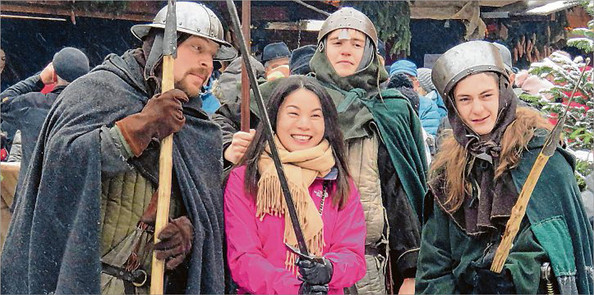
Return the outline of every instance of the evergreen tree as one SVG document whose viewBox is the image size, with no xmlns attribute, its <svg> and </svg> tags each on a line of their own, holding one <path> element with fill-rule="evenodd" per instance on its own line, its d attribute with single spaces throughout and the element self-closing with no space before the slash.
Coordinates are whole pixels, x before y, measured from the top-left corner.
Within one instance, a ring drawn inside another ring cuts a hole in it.
<svg viewBox="0 0 594 295">
<path fill-rule="evenodd" d="M 573 59 L 559 52 L 555 52 L 542 62 L 532 64 L 529 72 L 543 78 L 547 78 L 555 84 L 553 88 L 541 93 L 550 93 L 551 99 L 544 99 L 532 100 L 531 103 L 553 118 L 560 116 L 566 110 L 572 91 L 578 83 L 577 89 L 569 106 L 564 129 L 564 136 L 570 148 L 588 156 L 590 160 L 594 153 L 594 71 L 592 67 L 587 65 L 581 55 Z M 571 33 L 577 37 L 568 40 L 568 45 L 578 47 L 586 53 L 594 53 L 594 19 L 587 23 L 588 28 L 576 28 Z M 576 168 L 576 173 L 581 189 L 585 189 L 584 176 L 592 173 L 594 164 L 579 159 Z M 585 71 L 584 75 L 580 81 L 581 70 Z"/>
</svg>

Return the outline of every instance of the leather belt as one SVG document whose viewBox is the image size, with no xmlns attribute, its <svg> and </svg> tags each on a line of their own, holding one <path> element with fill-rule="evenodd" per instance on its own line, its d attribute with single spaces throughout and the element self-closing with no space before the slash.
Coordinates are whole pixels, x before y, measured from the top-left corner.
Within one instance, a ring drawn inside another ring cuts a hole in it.
<svg viewBox="0 0 594 295">
<path fill-rule="evenodd" d="M 126 270 L 126 269 L 107 264 L 102 262 L 102 272 L 104 273 L 123 280 L 126 289 L 126 294 L 130 294 L 128 289 L 131 289 L 130 283 L 135 287 L 142 287 L 146 285 L 149 281 L 149 276 L 145 270 L 141 269 L 137 269 L 131 272 Z"/>
</svg>

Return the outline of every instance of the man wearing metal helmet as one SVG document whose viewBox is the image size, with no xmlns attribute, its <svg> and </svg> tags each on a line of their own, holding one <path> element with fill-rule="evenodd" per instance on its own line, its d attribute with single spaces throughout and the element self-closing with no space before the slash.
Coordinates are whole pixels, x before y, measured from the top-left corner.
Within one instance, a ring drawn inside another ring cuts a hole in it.
<svg viewBox="0 0 594 295">
<path fill-rule="evenodd" d="M 456 46 L 444 53 L 436 62 L 433 68 L 432 79 L 437 89 L 444 98 L 453 132 L 443 143 L 433 162 L 429 181 L 431 197 L 426 205 L 428 220 L 423 229 L 416 284 L 416 292 L 423 294 L 594 294 L 594 287 L 592 273 L 594 247 L 592 243 L 592 230 L 586 218 L 573 171 L 573 157 L 554 140 L 553 153 L 536 183 L 521 223 L 501 272 L 492 272 L 490 268 L 508 222 L 515 219 L 513 208 L 552 127 L 536 110 L 519 106 L 499 51 L 493 44 L 483 41 L 470 41 Z"/>
<path fill-rule="evenodd" d="M 422 209 L 422 199 L 426 192 L 425 173 L 427 169 L 420 123 L 411 105 L 400 92 L 393 90 L 381 91 L 380 86 L 387 78 L 387 73 L 381 64 L 377 52 L 377 34 L 374 24 L 361 12 L 349 7 L 341 9 L 329 16 L 322 26 L 318 36 L 318 47 L 309 64 L 317 80 L 324 85 L 336 104 L 339 115 L 339 124 L 346 140 L 350 171 L 361 195 L 367 223 L 366 256 L 367 274 L 355 287 L 359 293 L 386 293 L 385 275 L 387 255 L 391 257 L 392 273 L 398 287 L 403 284 L 402 292 L 409 294 L 414 293 L 414 279 L 418 249 L 420 244 L 420 221 Z M 242 156 L 254 133 L 238 132 L 238 106 L 224 105 L 213 118 L 222 126 L 224 139 L 225 159 L 230 162 L 236 162 Z M 267 99 L 276 82 L 272 81 L 261 85 L 262 96 Z M 257 123 L 257 109 L 252 99 L 252 127 Z"/>
<path fill-rule="evenodd" d="M 128 51 L 121 56 L 110 54 L 102 64 L 64 89 L 48 116 L 24 181 L 2 257 L 1 276 L 1 293 L 52 293 L 131 294 L 148 292 L 151 257 L 154 249 L 158 258 L 166 261 L 166 293 L 224 293 L 223 218 L 221 183 L 221 137 L 219 129 L 201 108 L 201 89 L 211 74 L 214 59 L 234 58 L 234 50 L 220 50 L 231 45 L 223 40 L 223 28 L 215 14 L 202 4 L 180 1 L 177 5 L 177 57 L 174 63 L 175 90 L 161 93 L 162 50 L 166 8 L 161 9 L 151 24 L 133 26 L 132 33 L 143 41 L 142 47 Z M 174 133 L 172 190 L 170 221 L 159 234 L 160 243 L 153 245 L 153 232 L 158 176 L 159 140 Z"/>
</svg>

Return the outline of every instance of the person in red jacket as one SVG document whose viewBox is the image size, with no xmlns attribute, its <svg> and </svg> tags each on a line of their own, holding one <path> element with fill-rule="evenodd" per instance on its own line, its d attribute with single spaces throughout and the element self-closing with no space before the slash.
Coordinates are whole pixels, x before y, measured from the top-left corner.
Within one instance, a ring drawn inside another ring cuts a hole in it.
<svg viewBox="0 0 594 295">
<path fill-rule="evenodd" d="M 277 173 L 271 158 L 262 123 L 257 129 L 255 137 L 244 156 L 230 174 L 224 194 L 224 207 L 228 262 L 232 278 L 238 284 L 238 293 L 267 294 L 311 294 L 342 293 L 343 289 L 351 286 L 365 275 L 364 249 L 366 230 L 364 214 L 359 195 L 348 173 L 342 136 L 338 126 L 336 109 L 330 97 L 321 85 L 312 78 L 301 76 L 293 76 L 282 80 L 271 95 L 268 111 L 275 134 L 275 140 L 310 254 L 322 258 L 317 262 L 298 258 L 285 244 L 297 247 L 296 239 L 282 194 Z"/>
</svg>

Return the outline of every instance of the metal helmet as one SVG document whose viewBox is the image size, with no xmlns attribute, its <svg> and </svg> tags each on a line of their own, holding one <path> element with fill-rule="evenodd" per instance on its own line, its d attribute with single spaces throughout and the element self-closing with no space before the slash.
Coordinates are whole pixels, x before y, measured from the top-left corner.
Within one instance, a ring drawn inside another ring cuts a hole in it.
<svg viewBox="0 0 594 295">
<path fill-rule="evenodd" d="M 490 42 L 482 41 L 470 41 L 458 45 L 452 48 L 447 51 L 437 59 L 432 69 L 432 80 L 436 88 L 443 97 L 447 97 L 450 92 L 457 83 L 464 78 L 472 74 L 483 72 L 496 72 L 501 74 L 510 80 L 498 48 Z"/>
<path fill-rule="evenodd" d="M 192 2 L 176 2 L 177 31 L 205 38 L 213 41 L 217 43 L 221 46 L 215 57 L 215 60 L 230 60 L 237 57 L 237 52 L 229 43 L 224 40 L 224 32 L 222 24 L 216 15 L 208 8 L 203 4 Z M 134 36 L 141 40 L 148 35 L 151 28 L 157 28 L 164 29 L 166 20 L 167 6 L 164 6 L 157 14 L 151 24 L 141 24 L 132 26 L 131 31 Z"/>
<path fill-rule="evenodd" d="M 363 13 L 351 7 L 344 7 L 331 14 L 323 23 L 318 35 L 317 41 L 319 43 L 331 32 L 337 29 L 355 29 L 362 32 L 370 38 L 377 51 L 378 45 L 378 40 L 376 28 L 370 19 Z"/>
</svg>

